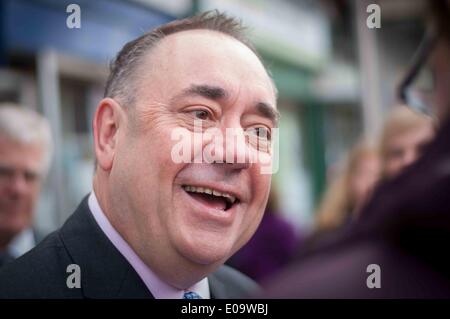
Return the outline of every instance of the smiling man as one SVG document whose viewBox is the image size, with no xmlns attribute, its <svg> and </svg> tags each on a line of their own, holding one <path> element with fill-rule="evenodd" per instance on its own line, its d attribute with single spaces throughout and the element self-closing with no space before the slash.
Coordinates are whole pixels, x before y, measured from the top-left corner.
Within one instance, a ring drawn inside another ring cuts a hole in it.
<svg viewBox="0 0 450 319">
<path fill-rule="evenodd" d="M 255 284 L 245 276 L 222 264 L 249 240 L 261 220 L 269 193 L 271 176 L 262 172 L 262 163 L 255 159 L 272 157 L 270 148 L 258 146 L 270 144 L 270 131 L 277 126 L 276 92 L 272 81 L 255 51 L 243 35 L 241 24 L 217 11 L 167 24 L 126 44 L 113 62 L 105 93 L 105 98 L 100 101 L 93 121 L 95 152 L 97 162 L 92 191 L 61 229 L 50 236 L 41 245 L 0 273 L 0 297 L 21 297 L 180 298 L 240 298 L 256 289 Z M 171 134 L 180 129 L 190 138 L 191 161 L 174 161 L 173 150 L 177 142 Z M 224 137 L 222 144 L 204 132 L 209 128 L 226 137 L 226 130 L 233 129 L 243 138 L 234 143 Z M 214 156 L 214 161 L 196 160 L 207 147 Z M 75 263 L 79 268 L 66 268 Z"/>
</svg>

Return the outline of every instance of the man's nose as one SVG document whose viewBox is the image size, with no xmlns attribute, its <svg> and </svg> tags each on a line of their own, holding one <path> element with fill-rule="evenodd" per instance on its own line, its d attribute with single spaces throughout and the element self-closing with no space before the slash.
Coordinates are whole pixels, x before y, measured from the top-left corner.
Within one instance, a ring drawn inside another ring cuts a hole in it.
<svg viewBox="0 0 450 319">
<path fill-rule="evenodd" d="M 239 129 L 236 134 L 232 134 L 228 136 L 225 140 L 225 163 L 232 165 L 234 169 L 246 169 L 250 167 L 251 163 L 249 146 L 246 140 L 243 130 Z"/>
<path fill-rule="evenodd" d="M 9 189 L 13 194 L 18 195 L 26 194 L 29 190 L 30 189 L 29 184 L 24 175 L 25 174 L 19 173 L 17 173 L 12 176 L 10 181 L 9 184 Z"/>
<path fill-rule="evenodd" d="M 213 144 L 214 150 L 218 155 L 215 162 L 227 164 L 226 167 L 231 169 L 238 170 L 247 169 L 251 167 L 252 163 L 251 155 L 251 151 L 248 144 L 246 140 L 245 133 L 241 128 L 229 128 L 222 131 L 223 141 L 217 140 L 213 141 L 214 145 Z"/>
</svg>

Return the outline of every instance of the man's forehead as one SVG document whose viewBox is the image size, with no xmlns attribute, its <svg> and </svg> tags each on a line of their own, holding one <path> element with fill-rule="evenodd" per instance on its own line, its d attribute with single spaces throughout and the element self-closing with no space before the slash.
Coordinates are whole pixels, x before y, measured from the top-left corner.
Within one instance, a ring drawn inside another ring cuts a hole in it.
<svg viewBox="0 0 450 319">
<path fill-rule="evenodd" d="M 196 47 L 200 44 L 204 44 L 207 45 L 212 42 L 219 44 L 228 45 L 232 44 L 243 49 L 251 51 L 252 50 L 243 43 L 230 35 L 218 31 L 205 29 L 194 29 L 192 30 L 186 30 L 178 32 L 165 36 L 160 42 L 160 46 L 167 46 L 180 45 L 182 44 L 194 47 Z M 213 49 L 212 47 L 209 49 Z"/>
<path fill-rule="evenodd" d="M 234 61 L 245 61 L 248 68 L 256 69 L 263 73 L 267 73 L 262 63 L 256 54 L 248 47 L 243 43 L 229 35 L 217 31 L 199 29 L 195 30 L 188 30 L 175 33 L 164 37 L 150 53 L 149 56 L 154 65 L 169 66 L 175 63 L 187 65 L 190 63 L 201 62 L 204 64 L 210 62 L 218 62 L 223 60 Z"/>
<path fill-rule="evenodd" d="M 6 134 L 0 133 L 0 151 L 10 152 L 15 151 L 26 151 L 31 152 L 42 151 L 43 147 L 41 143 L 37 141 L 34 141 L 24 142 L 14 138 Z"/>
<path fill-rule="evenodd" d="M 186 85 L 194 82 L 209 83 L 222 83 L 237 84 L 243 81 L 252 86 L 258 86 L 267 90 L 276 95 L 274 86 L 263 64 L 253 51 L 244 44 L 228 35 L 216 31 L 206 30 L 187 30 L 170 35 L 163 39 L 151 53 L 148 61 L 150 70 L 158 73 L 166 81 L 175 78 L 176 82 L 170 82 L 170 87 L 175 90 L 176 84 L 180 84 L 180 89 L 185 89 Z"/>
</svg>

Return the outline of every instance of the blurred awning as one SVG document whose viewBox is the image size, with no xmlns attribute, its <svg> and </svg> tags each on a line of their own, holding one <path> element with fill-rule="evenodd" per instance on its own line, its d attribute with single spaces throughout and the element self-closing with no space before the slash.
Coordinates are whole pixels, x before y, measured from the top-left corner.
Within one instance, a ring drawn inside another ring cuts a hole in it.
<svg viewBox="0 0 450 319">
<path fill-rule="evenodd" d="M 0 46 L 8 55 L 12 52 L 27 53 L 35 53 L 43 49 L 51 49 L 68 55 L 80 57 L 96 61 L 101 63 L 105 63 L 112 59 L 120 48 L 128 41 L 157 26 L 175 18 L 167 14 L 130 1 L 86 0 L 79 0 L 75 2 L 81 7 L 81 29 L 71 29 L 66 26 L 67 17 L 71 14 L 66 12 L 66 7 L 71 2 L 55 0 L 1 0 L 0 5 L 0 19 L 3 25 L 0 37 Z"/>
</svg>

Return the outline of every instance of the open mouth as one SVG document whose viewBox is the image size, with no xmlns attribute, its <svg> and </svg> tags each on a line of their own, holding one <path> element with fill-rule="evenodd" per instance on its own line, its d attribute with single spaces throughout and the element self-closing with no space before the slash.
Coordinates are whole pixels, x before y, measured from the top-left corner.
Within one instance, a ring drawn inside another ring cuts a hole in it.
<svg viewBox="0 0 450 319">
<path fill-rule="evenodd" d="M 235 196 L 231 194 L 222 192 L 211 188 L 204 187 L 200 187 L 188 185 L 183 185 L 182 188 L 192 197 L 203 204 L 217 210 L 226 211 L 238 203 L 239 203 L 239 199 Z"/>
</svg>

